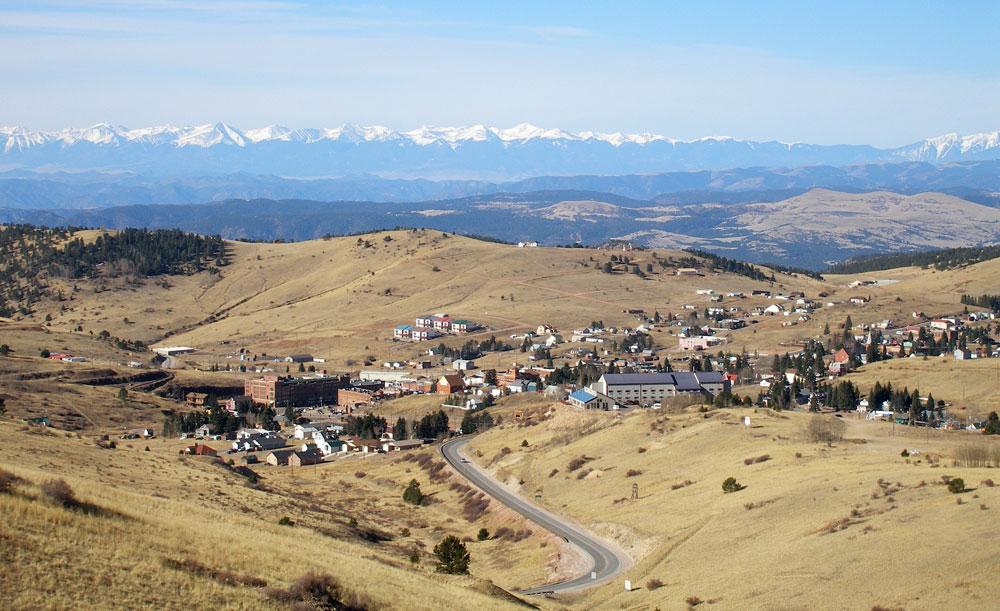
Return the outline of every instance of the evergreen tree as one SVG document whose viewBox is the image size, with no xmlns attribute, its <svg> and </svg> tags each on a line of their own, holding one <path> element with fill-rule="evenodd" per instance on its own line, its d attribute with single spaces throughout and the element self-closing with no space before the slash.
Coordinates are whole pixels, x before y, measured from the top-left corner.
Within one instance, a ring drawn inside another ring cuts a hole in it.
<svg viewBox="0 0 1000 611">
<path fill-rule="evenodd" d="M 470 554 L 462 541 L 457 537 L 453 535 L 447 535 L 434 549 L 434 553 L 438 560 L 437 567 L 438 572 L 453 574 L 467 574 L 470 561 Z"/>
</svg>

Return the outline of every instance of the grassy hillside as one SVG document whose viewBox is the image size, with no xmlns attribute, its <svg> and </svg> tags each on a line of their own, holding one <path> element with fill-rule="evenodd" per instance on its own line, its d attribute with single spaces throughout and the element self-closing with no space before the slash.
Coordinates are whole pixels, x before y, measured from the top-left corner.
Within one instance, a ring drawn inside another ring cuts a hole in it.
<svg viewBox="0 0 1000 611">
<path fill-rule="evenodd" d="M 536 533 L 518 541 L 500 540 L 469 544 L 474 559 L 470 578 L 435 574 L 431 549 L 446 533 L 473 538 L 480 527 L 529 530 L 520 520 L 490 506 L 470 522 L 447 474 L 434 483 L 417 463 L 384 456 L 369 460 L 348 460 L 299 472 L 261 466 L 258 486 L 207 458 L 178 456 L 181 441 L 121 442 L 117 449 L 102 449 L 91 438 L 51 431 L 30 431 L 0 419 L 0 509 L 0 558 L 6 568 L 0 591 L 9 608 L 80 608 L 125 607 L 186 608 L 193 604 L 222 608 L 286 608 L 290 605 L 273 598 L 270 589 L 286 589 L 309 571 L 333 576 L 347 596 L 371 608 L 451 608 L 457 599 L 471 607 L 497 609 L 516 606 L 516 600 L 489 582 L 528 583 L 548 577 L 546 564 L 559 545 Z M 400 493 L 409 477 L 420 480 L 431 501 L 418 509 L 404 504 Z M 46 494 L 43 484 L 63 477 L 76 499 L 63 505 Z M 291 516 L 295 525 L 279 525 L 281 516 Z"/>
<path fill-rule="evenodd" d="M 620 417 L 556 407 L 525 425 L 509 423 L 472 440 L 476 460 L 550 509 L 569 516 L 623 546 L 637 563 L 624 576 L 641 589 L 625 594 L 620 579 L 573 599 L 574 607 L 681 609 L 696 599 L 727 608 L 823 608 L 831 605 L 846 608 L 984 608 L 997 565 L 993 548 L 980 542 L 991 537 L 993 516 L 1000 508 L 1000 489 L 979 482 L 996 477 L 995 469 L 954 466 L 954 458 L 965 443 L 983 444 L 1000 461 L 1000 440 L 962 434 L 913 432 L 897 427 L 893 438 L 890 425 L 847 420 L 847 438 L 831 445 L 809 442 L 804 433 L 810 415 L 743 411 L 639 412 Z M 955 496 L 943 484 L 943 476 L 962 477 L 973 491 Z M 720 485 L 731 476 L 746 488 L 727 495 Z M 904 447 L 920 451 L 909 459 L 899 456 Z M 738 424 L 742 415 L 751 417 L 751 429 Z M 638 484 L 638 500 L 630 500 L 633 484 Z"/>
<path fill-rule="evenodd" d="M 748 292 L 768 284 L 729 274 L 710 274 L 706 277 L 678 277 L 663 272 L 651 251 L 625 253 L 642 268 L 655 264 L 645 280 L 631 273 L 605 274 L 599 268 L 614 252 L 585 249 L 521 248 L 421 230 L 376 233 L 359 238 L 340 238 L 288 244 L 229 244 L 230 263 L 217 274 L 206 272 L 117 291 L 112 295 L 85 289 L 76 293 L 71 303 L 38 307 L 34 320 L 52 315 L 52 329 L 106 330 L 115 335 L 164 343 L 192 345 L 220 355 L 242 345 L 273 354 L 308 352 L 333 359 L 338 365 L 370 355 L 385 358 L 416 356 L 420 347 L 391 344 L 391 328 L 421 314 L 442 311 L 488 324 L 491 330 L 476 336 L 480 340 L 493 333 L 500 337 L 548 323 L 566 331 L 602 319 L 608 324 L 636 324 L 635 318 L 622 311 L 631 308 L 678 313 L 684 303 L 707 305 L 707 298 L 694 296 L 699 287 Z M 778 280 L 785 288 L 818 291 L 819 282 L 779 275 Z M 657 251 L 656 256 L 663 258 L 689 256 L 676 251 Z"/>
</svg>

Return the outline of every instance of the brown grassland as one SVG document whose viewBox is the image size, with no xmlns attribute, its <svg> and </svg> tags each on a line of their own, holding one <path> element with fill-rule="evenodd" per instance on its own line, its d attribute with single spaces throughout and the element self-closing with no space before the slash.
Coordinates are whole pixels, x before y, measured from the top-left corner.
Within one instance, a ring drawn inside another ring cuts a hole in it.
<svg viewBox="0 0 1000 611">
<path fill-rule="evenodd" d="M 731 274 L 680 277 L 662 273 L 658 264 L 645 280 L 632 273 L 605 274 L 598 268 L 613 254 L 625 254 L 641 265 L 687 253 L 515 247 L 417 229 L 290 244 L 230 243 L 231 263 L 220 271 L 127 284 L 81 281 L 70 302 L 43 304 L 26 320 L 0 321 L 0 341 L 12 349 L 0 359 L 0 394 L 8 413 L 0 419 L 0 600 L 12 608 L 277 608 L 289 603 L 272 595 L 311 571 L 332 576 L 355 601 L 373 608 L 503 608 L 521 605 L 509 592 L 580 572 L 580 557 L 564 543 L 494 502 L 487 502 L 444 465 L 435 448 L 363 459 L 355 456 L 304 469 L 257 465 L 258 483 L 209 458 L 179 456 L 183 440 L 118 440 L 114 449 L 97 437 L 140 426 L 161 427 L 165 410 L 183 409 L 178 402 L 151 394 L 146 376 L 183 388 L 238 386 L 249 373 L 204 371 L 211 365 L 235 365 L 227 356 L 241 347 L 267 354 L 313 353 L 332 371 L 358 370 L 369 355 L 379 360 L 416 358 L 429 346 L 391 341 L 391 327 L 440 310 L 490 326 L 471 339 L 502 338 L 548 323 L 567 335 L 593 320 L 635 327 L 629 308 L 680 314 L 714 305 L 696 291 L 800 290 L 824 304 L 807 322 L 783 326 L 795 317 L 759 317 L 755 325 L 730 333 L 726 350 L 760 355 L 794 351 L 829 325 L 834 336 L 848 315 L 855 324 L 961 312 L 960 294 L 1000 293 L 1000 260 L 943 272 L 910 268 L 818 280 L 778 273 L 774 285 Z M 711 608 L 989 608 L 998 571 L 995 529 L 1000 489 L 986 483 L 997 478 L 1000 440 L 969 433 L 917 430 L 845 416 L 846 437 L 829 445 L 807 439 L 809 415 L 748 409 L 702 411 L 681 401 L 657 412 L 584 413 L 534 394 L 506 397 L 490 412 L 504 423 L 470 442 L 471 457 L 518 491 L 623 547 L 635 563 L 623 576 L 587 592 L 528 601 L 544 608 L 684 609 L 702 603 Z M 961 415 L 980 416 L 998 407 L 996 362 L 945 358 L 894 360 L 865 367 L 848 377 L 865 390 L 877 380 L 932 393 Z M 125 339 L 198 347 L 183 370 L 129 369 L 131 359 L 149 364 L 149 352 L 131 353 L 100 337 L 101 330 Z M 470 577 L 435 574 L 431 550 L 448 533 L 465 539 L 473 556 Z M 372 409 L 392 422 L 401 415 L 412 421 L 438 408 L 445 397 L 429 395 L 384 402 Z M 80 502 L 68 507 L 54 503 L 42 485 L 63 478 Z M 517 350 L 480 358 L 480 368 L 505 368 L 528 357 Z M 673 360 L 681 358 L 674 330 L 656 330 L 654 338 Z M 428 502 L 416 508 L 401 501 L 410 479 L 418 480 Z M 87 363 L 56 362 L 38 356 L 43 349 L 87 356 Z M 769 300 L 724 298 L 723 303 L 748 310 Z M 944 483 L 950 477 L 963 477 L 967 491 L 952 495 Z M 27 427 L 23 418 L 49 416 L 53 428 Z M 729 476 L 746 488 L 725 494 L 721 483 Z M 888 280 L 880 286 L 849 288 L 853 280 Z M 969 466 L 970 456 L 981 454 L 994 466 Z M 872 297 L 865 306 L 846 303 L 852 294 Z M 500 536 L 477 542 L 480 527 Z M 448 410 L 453 427 L 464 412 Z M 626 594 L 625 577 L 639 588 Z M 470 337 L 446 338 L 455 347 Z"/>
</svg>

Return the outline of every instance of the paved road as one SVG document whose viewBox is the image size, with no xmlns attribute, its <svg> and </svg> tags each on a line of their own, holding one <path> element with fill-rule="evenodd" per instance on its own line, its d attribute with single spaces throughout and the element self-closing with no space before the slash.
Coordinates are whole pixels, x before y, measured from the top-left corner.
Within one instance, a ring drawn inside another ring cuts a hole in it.
<svg viewBox="0 0 1000 611">
<path fill-rule="evenodd" d="M 579 577 L 556 583 L 529 588 L 521 591 L 522 594 L 531 595 L 579 590 L 605 582 L 624 570 L 629 562 L 628 558 L 583 529 L 527 501 L 496 480 L 476 464 L 464 458 L 461 451 L 471 438 L 462 436 L 444 443 L 439 449 L 447 462 L 469 481 L 490 496 L 573 545 L 591 559 L 591 567 Z M 596 572 L 596 579 L 591 578 L 591 571 Z"/>
</svg>

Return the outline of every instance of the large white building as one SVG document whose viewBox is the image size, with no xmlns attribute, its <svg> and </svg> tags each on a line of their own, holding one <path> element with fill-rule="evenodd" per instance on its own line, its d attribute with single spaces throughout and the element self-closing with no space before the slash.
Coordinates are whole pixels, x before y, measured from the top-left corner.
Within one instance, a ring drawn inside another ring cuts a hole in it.
<svg viewBox="0 0 1000 611">
<path fill-rule="evenodd" d="M 596 382 L 591 385 L 591 389 L 622 404 L 653 404 L 680 394 L 694 394 L 701 393 L 713 395 L 730 390 L 731 384 L 720 372 L 671 372 L 664 373 L 605 374 Z"/>
</svg>

